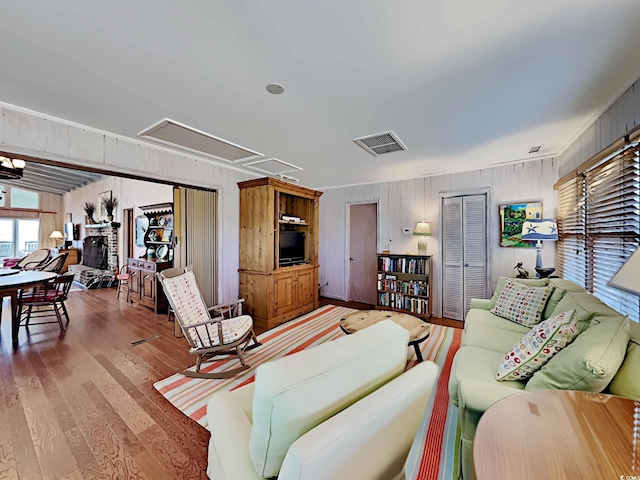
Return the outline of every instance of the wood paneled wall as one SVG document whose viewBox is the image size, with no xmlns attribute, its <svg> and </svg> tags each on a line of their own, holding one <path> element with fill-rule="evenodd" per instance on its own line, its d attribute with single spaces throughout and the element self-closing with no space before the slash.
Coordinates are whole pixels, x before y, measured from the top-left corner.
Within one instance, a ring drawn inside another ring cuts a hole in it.
<svg viewBox="0 0 640 480">
<path fill-rule="evenodd" d="M 560 178 L 565 175 L 624 135 L 630 130 L 640 124 L 640 79 L 627 90 L 574 141 L 570 145 L 558 158 Z"/>
<path fill-rule="evenodd" d="M 553 185 L 558 178 L 557 162 L 550 158 L 462 173 L 342 188 L 327 189 L 320 200 L 320 285 L 330 282 L 321 290 L 322 295 L 345 300 L 347 295 L 348 231 L 348 206 L 353 203 L 378 202 L 378 252 L 387 249 L 394 253 L 417 253 L 417 237 L 402 235 L 402 227 L 408 227 L 412 232 L 417 222 L 424 219 L 430 222 L 433 237 L 428 237 L 428 253 L 433 255 L 433 314 L 441 316 L 440 195 L 450 193 L 476 193 L 489 190 L 488 232 L 490 285 L 494 287 L 498 277 L 502 275 L 513 275 L 513 267 L 521 260 L 530 272 L 534 272 L 536 249 L 505 248 L 499 247 L 499 204 L 526 201 L 543 201 L 544 216 L 556 216 L 557 204 Z M 555 248 L 546 246 L 543 250 L 544 265 L 554 265 Z"/>
<path fill-rule="evenodd" d="M 17 108 L 6 105 L 0 106 L 0 149 L 7 152 L 33 156 L 61 162 L 70 165 L 89 166 L 115 172 L 133 174 L 147 178 L 165 180 L 218 190 L 219 198 L 218 288 L 218 298 L 221 303 L 237 299 L 239 288 L 238 276 L 239 256 L 239 193 L 237 182 L 259 177 L 249 173 L 217 165 L 186 154 L 182 155 L 164 148 L 122 137 Z"/>
</svg>

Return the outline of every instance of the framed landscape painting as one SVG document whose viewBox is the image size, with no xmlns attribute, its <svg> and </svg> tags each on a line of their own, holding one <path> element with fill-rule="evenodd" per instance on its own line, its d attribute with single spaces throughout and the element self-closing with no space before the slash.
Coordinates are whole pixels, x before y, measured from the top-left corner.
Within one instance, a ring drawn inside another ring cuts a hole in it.
<svg viewBox="0 0 640 480">
<path fill-rule="evenodd" d="M 522 227 L 525 220 L 538 219 L 542 219 L 542 202 L 525 202 L 500 205 L 500 246 L 505 247 L 536 248 L 535 241 L 527 241 L 521 239 L 522 233 Z"/>
</svg>

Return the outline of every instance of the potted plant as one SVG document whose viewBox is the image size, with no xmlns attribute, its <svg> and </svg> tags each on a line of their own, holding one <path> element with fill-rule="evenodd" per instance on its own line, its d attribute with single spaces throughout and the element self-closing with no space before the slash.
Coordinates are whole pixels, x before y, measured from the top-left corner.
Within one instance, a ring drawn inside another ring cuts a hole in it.
<svg viewBox="0 0 640 480">
<path fill-rule="evenodd" d="M 112 222 L 114 218 L 113 216 L 113 212 L 117 206 L 118 205 L 118 201 L 116 197 L 111 197 L 113 198 L 106 198 L 102 200 L 102 205 L 105 210 L 107 213 L 107 221 Z"/>
<path fill-rule="evenodd" d="M 94 224 L 95 222 L 93 215 L 95 213 L 96 207 L 94 203 L 90 202 L 85 202 L 84 206 L 84 210 L 86 215 L 88 219 L 88 223 L 90 224 Z"/>
</svg>

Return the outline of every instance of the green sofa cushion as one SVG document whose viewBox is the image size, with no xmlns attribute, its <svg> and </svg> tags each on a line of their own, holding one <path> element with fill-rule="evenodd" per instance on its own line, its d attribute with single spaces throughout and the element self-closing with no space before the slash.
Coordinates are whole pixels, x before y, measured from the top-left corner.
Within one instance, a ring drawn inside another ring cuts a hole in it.
<svg viewBox="0 0 640 480">
<path fill-rule="evenodd" d="M 630 321 L 631 331 L 630 339 L 624 360 L 620 368 L 609 386 L 608 391 L 612 394 L 640 401 L 640 324 Z"/>
<path fill-rule="evenodd" d="M 486 326 L 499 329 L 517 333 L 520 335 L 520 338 L 530 330 L 530 328 L 515 323 L 497 316 L 486 310 L 476 309 L 472 309 L 468 311 L 465 321 L 465 331 L 472 326 L 479 325 Z"/>
<path fill-rule="evenodd" d="M 518 332 L 504 329 L 494 326 L 478 322 L 474 322 L 467 325 L 465 329 L 462 346 L 474 346 L 479 347 L 500 353 L 504 356 L 514 345 L 520 341 L 527 332 Z"/>
<path fill-rule="evenodd" d="M 617 318 L 602 316 L 594 319 L 588 329 L 578 335 L 574 342 L 555 355 L 542 369 L 535 373 L 526 385 L 526 390 L 563 389 L 602 392 L 611 381 L 621 365 L 625 355 L 629 338 L 629 319 L 618 314 Z"/>
<path fill-rule="evenodd" d="M 495 378 L 495 373 L 506 352 L 501 353 L 474 346 L 463 346 L 458 350 L 453 364 L 449 381 L 449 391 L 452 402 L 458 406 L 460 402 L 466 403 L 470 399 L 461 399 L 458 397 L 459 393 L 459 382 L 465 379 L 472 379 L 485 384 L 485 388 L 492 388 L 492 386 L 499 386 L 502 392 L 502 387 L 511 387 L 519 390 L 523 390 L 525 386 L 524 382 L 514 381 L 498 382 Z"/>
<path fill-rule="evenodd" d="M 505 283 L 506 279 L 511 277 L 500 276 L 496 285 L 496 288 L 488 306 L 489 311 L 494 308 L 497 300 L 502 292 L 504 288 Z M 540 287 L 544 287 L 549 285 L 549 279 L 525 279 L 513 278 L 513 280 L 528 286 Z"/>
<path fill-rule="evenodd" d="M 564 290 L 568 292 L 579 293 L 586 293 L 585 289 L 572 281 L 560 278 L 549 278 L 549 284 Z"/>
<path fill-rule="evenodd" d="M 597 317 L 619 317 L 620 314 L 606 305 L 593 295 L 585 292 L 573 292 L 567 291 L 553 311 L 553 315 L 555 315 L 572 309 L 576 311 L 575 316 L 578 322 L 579 329 L 580 333 L 586 330 L 593 319 Z"/>
<path fill-rule="evenodd" d="M 550 283 L 549 285 L 555 287 L 551 295 L 547 301 L 546 305 L 543 312 L 542 319 L 546 320 L 554 316 L 554 312 L 558 304 L 567 292 L 564 288 L 556 286 Z"/>
</svg>

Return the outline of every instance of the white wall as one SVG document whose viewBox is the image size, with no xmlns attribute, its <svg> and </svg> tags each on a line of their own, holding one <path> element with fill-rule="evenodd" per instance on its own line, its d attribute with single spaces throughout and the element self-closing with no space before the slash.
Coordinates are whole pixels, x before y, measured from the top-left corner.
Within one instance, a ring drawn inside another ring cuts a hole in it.
<svg viewBox="0 0 640 480">
<path fill-rule="evenodd" d="M 402 227 L 412 228 L 423 218 L 430 222 L 433 236 L 428 238 L 428 254 L 433 255 L 433 314 L 441 316 L 440 257 L 440 195 L 447 193 L 475 193 L 484 189 L 489 191 L 489 212 L 487 228 L 490 248 L 490 289 L 500 275 L 514 275 L 513 267 L 521 260 L 529 272 L 534 273 L 536 249 L 499 247 L 499 204 L 527 201 L 543 201 L 544 216 L 554 217 L 557 213 L 557 203 L 553 185 L 558 179 L 557 162 L 552 158 L 462 173 L 414 179 L 410 180 L 331 189 L 326 190 L 320 200 L 320 284 L 330 283 L 321 290 L 324 296 L 347 300 L 347 267 L 348 261 L 347 214 L 349 203 L 378 202 L 378 252 L 388 248 L 393 253 L 417 253 L 417 237 L 402 235 Z M 553 247 L 543 247 L 543 265 L 554 265 L 555 251 Z"/>
<path fill-rule="evenodd" d="M 142 214 L 140 206 L 173 201 L 173 186 L 110 176 L 104 179 L 68 193 L 64 195 L 64 207 L 65 213 L 72 213 L 73 223 L 80 224 L 80 241 L 74 243 L 78 248 L 82 249 L 82 240 L 87 234 L 84 225 L 84 202 L 93 202 L 96 206 L 96 212 L 93 217 L 97 221 L 103 220 L 100 215 L 98 194 L 110 190 L 113 197 L 118 198 L 118 206 L 114 213 L 114 221 L 122 222 L 123 218 L 122 209 L 134 208 L 134 217 Z M 121 227 L 118 231 L 118 246 L 119 264 L 123 265 L 125 261 L 123 231 Z M 138 257 L 145 253 L 145 247 L 134 247 L 134 256 Z"/>
<path fill-rule="evenodd" d="M 237 298 L 239 289 L 238 273 L 239 261 L 239 193 L 237 182 L 255 178 L 252 174 L 214 164 L 186 154 L 182 155 L 147 143 L 138 142 L 101 131 L 9 105 L 0 106 L 0 149 L 6 152 L 22 154 L 57 161 L 72 166 L 82 165 L 110 171 L 219 190 L 219 208 L 218 275 L 218 301 L 226 302 Z"/>
</svg>

